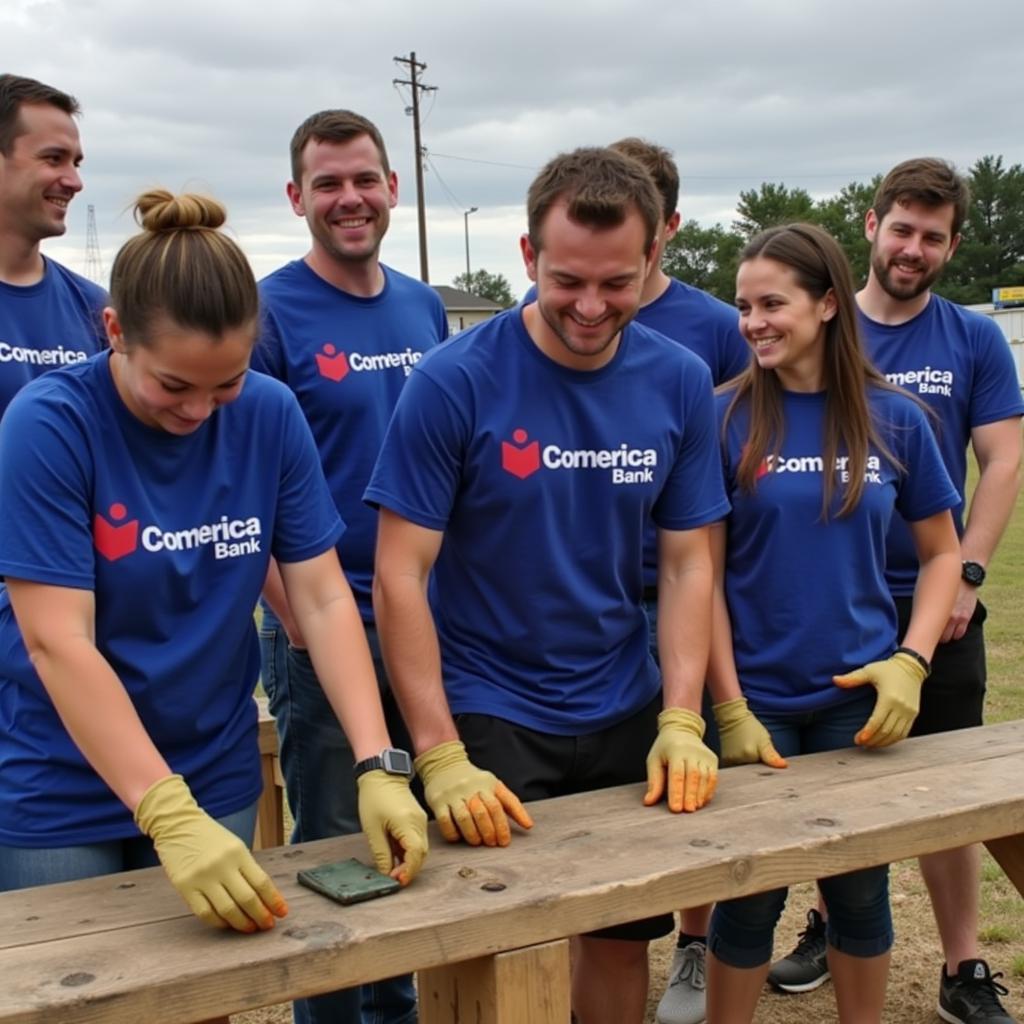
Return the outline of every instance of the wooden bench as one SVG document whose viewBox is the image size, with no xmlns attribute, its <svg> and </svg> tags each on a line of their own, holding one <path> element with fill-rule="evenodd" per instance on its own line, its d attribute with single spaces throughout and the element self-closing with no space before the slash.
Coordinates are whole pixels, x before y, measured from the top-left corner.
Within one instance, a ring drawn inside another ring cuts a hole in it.
<svg viewBox="0 0 1024 1024">
<path fill-rule="evenodd" d="M 751 765 L 726 771 L 711 806 L 693 815 L 675 815 L 641 806 L 642 786 L 627 787 L 532 804 L 537 827 L 504 850 L 448 845 L 432 832 L 432 853 L 417 883 L 387 900 L 343 908 L 295 884 L 296 870 L 346 856 L 369 857 L 360 835 L 265 851 L 258 856 L 288 898 L 291 913 L 271 932 L 248 936 L 210 930 L 191 916 L 158 869 L 0 895 L 0 1022 L 7 1024 L 187 1022 L 245 1010 L 413 970 L 418 971 L 422 1024 L 566 1024 L 568 1017 L 568 935 L 654 914 L 983 840 L 1019 891 L 1024 891 L 1024 721 L 907 741 L 887 751 L 846 750 L 794 759 L 784 772 Z"/>
<path fill-rule="evenodd" d="M 259 801 L 254 846 L 255 851 L 284 845 L 284 784 L 278 757 L 278 739 L 275 720 L 269 711 L 267 697 L 256 698 L 259 711 L 259 745 L 263 790 Z"/>
</svg>

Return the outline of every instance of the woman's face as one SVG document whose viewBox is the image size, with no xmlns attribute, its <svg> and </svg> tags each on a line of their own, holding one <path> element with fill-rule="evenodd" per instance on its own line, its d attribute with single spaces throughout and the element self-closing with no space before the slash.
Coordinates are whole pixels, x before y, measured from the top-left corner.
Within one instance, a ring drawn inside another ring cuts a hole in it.
<svg viewBox="0 0 1024 1024">
<path fill-rule="evenodd" d="M 836 314 L 834 292 L 830 289 L 823 298 L 817 299 L 798 285 L 794 270 L 774 259 L 758 256 L 741 264 L 737 274 L 736 303 L 739 313 L 739 326 L 759 365 L 765 370 L 775 370 L 786 390 L 817 391 L 823 388 L 825 324 Z"/>
<path fill-rule="evenodd" d="M 158 319 L 153 325 L 145 345 L 126 343 L 116 311 L 109 307 L 104 310 L 104 321 L 112 350 L 111 369 L 118 392 L 127 407 L 142 423 L 178 435 L 187 435 L 199 428 L 219 406 L 229 403 L 240 395 L 249 364 L 256 331 L 256 323 L 228 330 L 218 338 L 192 328 L 183 328 L 167 318 Z"/>
</svg>

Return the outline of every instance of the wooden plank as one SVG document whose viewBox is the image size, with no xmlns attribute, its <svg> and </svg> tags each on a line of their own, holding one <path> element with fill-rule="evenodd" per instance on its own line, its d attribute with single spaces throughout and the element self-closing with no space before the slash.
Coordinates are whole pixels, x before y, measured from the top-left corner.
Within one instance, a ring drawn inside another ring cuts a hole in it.
<svg viewBox="0 0 1024 1024">
<path fill-rule="evenodd" d="M 270 713 L 267 698 L 255 698 L 258 706 L 258 739 L 261 761 L 261 773 L 263 787 L 258 806 L 254 846 L 255 851 L 284 845 L 284 814 L 283 781 L 280 774 L 276 722 Z"/>
<path fill-rule="evenodd" d="M 537 946 L 502 953 L 420 972 L 417 983 L 420 1024 L 568 1024 L 570 1017 L 570 983 L 569 942 L 564 939 Z"/>
<path fill-rule="evenodd" d="M 290 916 L 271 932 L 249 936 L 212 932 L 193 919 L 158 870 L 0 895 L 0 1021 L 39 1024 L 45 1021 L 174 1022 L 239 1011 L 412 970 L 432 968 L 533 945 L 648 915 L 955 846 L 1024 833 L 1024 721 L 909 741 L 883 753 L 850 750 L 795 759 L 785 772 L 747 766 L 726 771 L 712 805 L 691 816 L 641 806 L 642 785 L 534 803 L 535 830 L 500 850 L 445 844 L 432 832 L 432 851 L 416 884 L 389 899 L 385 913 L 373 903 L 343 909 L 296 885 L 296 870 L 348 855 L 369 859 L 364 839 L 356 836 L 268 851 L 258 857 L 290 901 Z"/>
</svg>

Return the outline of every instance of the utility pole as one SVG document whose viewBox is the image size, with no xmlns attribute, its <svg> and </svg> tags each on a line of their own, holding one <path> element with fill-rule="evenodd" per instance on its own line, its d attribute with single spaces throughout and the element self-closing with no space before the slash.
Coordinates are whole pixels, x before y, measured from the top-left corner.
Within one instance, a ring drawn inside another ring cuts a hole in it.
<svg viewBox="0 0 1024 1024">
<path fill-rule="evenodd" d="M 393 84 L 410 86 L 412 93 L 412 106 L 405 109 L 413 118 L 418 217 L 420 266 L 421 280 L 425 283 L 429 283 L 426 233 L 425 207 L 422 160 L 424 150 L 421 143 L 420 109 L 419 100 L 421 92 L 436 91 L 436 87 L 423 85 L 419 78 L 419 74 L 426 70 L 427 64 L 417 61 L 413 50 L 407 58 L 394 57 L 396 64 L 408 66 L 410 79 L 394 79 Z"/>
<path fill-rule="evenodd" d="M 86 246 L 85 276 L 97 284 L 105 285 L 101 253 L 99 245 L 94 206 L 88 203 L 87 210 L 87 223 Z"/>
<path fill-rule="evenodd" d="M 469 291 L 471 274 L 470 267 L 470 254 L 469 237 L 468 218 L 473 213 L 478 212 L 478 208 L 474 206 L 464 212 L 465 240 L 466 276 L 466 290 Z"/>
</svg>

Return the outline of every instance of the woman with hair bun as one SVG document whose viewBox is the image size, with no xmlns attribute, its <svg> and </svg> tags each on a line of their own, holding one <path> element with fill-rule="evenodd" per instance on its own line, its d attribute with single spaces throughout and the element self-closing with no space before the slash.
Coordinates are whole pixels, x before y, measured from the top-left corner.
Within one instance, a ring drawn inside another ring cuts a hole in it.
<svg viewBox="0 0 1024 1024">
<path fill-rule="evenodd" d="M 209 197 L 149 191 L 135 202 L 142 231 L 123 245 L 112 267 L 111 304 L 103 313 L 110 351 L 38 378 L 17 396 L 0 425 L 0 575 L 0 877 L 0 891 L 161 864 L 194 913 L 212 925 L 248 932 L 269 928 L 287 911 L 283 897 L 248 852 L 261 785 L 254 686 L 259 672 L 259 650 L 252 617 L 272 554 L 280 564 L 286 589 L 329 699 L 360 761 L 390 748 L 369 653 L 355 604 L 334 550 L 344 528 L 327 488 L 309 429 L 291 393 L 276 381 L 248 370 L 259 319 L 256 283 L 241 249 L 221 231 L 225 209 Z M 378 868 L 407 884 L 426 854 L 426 820 L 403 775 L 378 768 L 360 775 L 360 816 Z M 383 760 L 394 771 L 403 761 L 398 753 Z"/>
<path fill-rule="evenodd" d="M 914 719 L 930 659 L 951 611 L 960 575 L 959 547 L 950 511 L 958 502 L 922 406 L 886 381 L 865 356 L 858 330 L 851 274 L 842 250 L 826 232 L 809 224 L 771 228 L 753 239 L 741 254 L 736 291 L 741 331 L 753 353 L 749 367 L 717 395 L 723 462 L 732 511 L 712 533 L 715 579 L 711 653 L 708 674 L 725 765 L 758 761 L 785 768 L 784 757 L 851 746 L 885 747 L 905 738 Z M 827 954 L 842 1024 L 880 1021 L 893 936 L 888 894 L 888 866 L 884 865 L 819 880 L 828 911 Z M 751 1020 L 769 967 L 774 929 L 786 901 L 785 888 L 720 902 L 714 910 L 708 939 L 707 1020 L 710 1024 L 738 1024 Z M 896 609 L 884 577 L 886 532 L 894 513 L 909 521 L 921 566 L 910 625 L 899 647 Z"/>
</svg>

